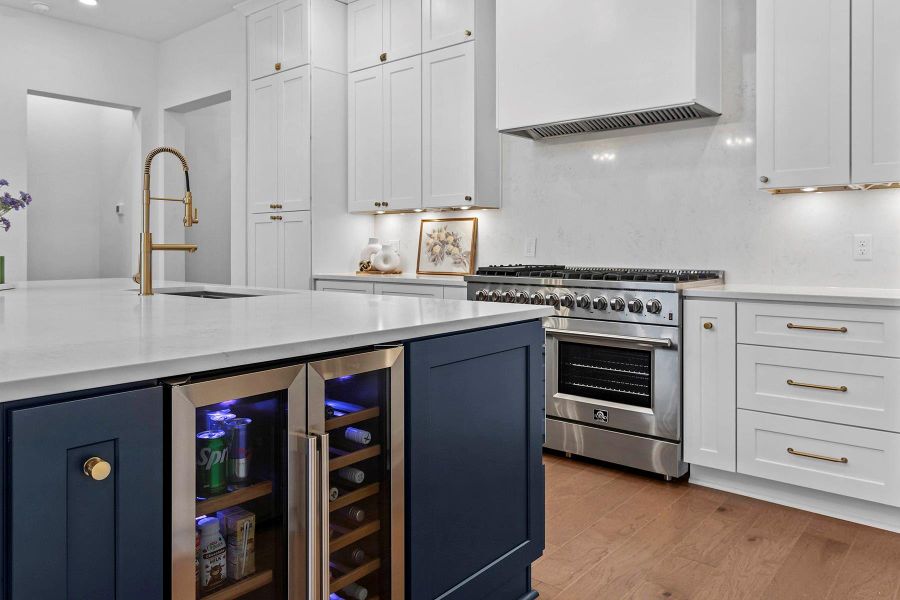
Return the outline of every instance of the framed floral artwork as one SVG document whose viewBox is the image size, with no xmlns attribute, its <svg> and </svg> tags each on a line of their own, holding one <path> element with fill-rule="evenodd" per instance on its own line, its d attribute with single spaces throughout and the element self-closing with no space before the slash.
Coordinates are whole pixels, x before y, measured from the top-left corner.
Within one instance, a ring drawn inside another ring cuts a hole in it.
<svg viewBox="0 0 900 600">
<path fill-rule="evenodd" d="M 417 263 L 417 274 L 446 275 L 465 275 L 474 273 L 477 241 L 477 218 L 451 218 L 449 219 L 423 219 L 420 223 L 419 249 Z"/>
</svg>

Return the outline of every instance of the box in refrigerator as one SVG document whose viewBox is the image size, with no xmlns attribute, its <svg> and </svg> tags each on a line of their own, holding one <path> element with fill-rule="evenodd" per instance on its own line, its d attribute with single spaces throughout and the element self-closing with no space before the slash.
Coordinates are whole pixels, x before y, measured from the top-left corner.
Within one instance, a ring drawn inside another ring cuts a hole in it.
<svg viewBox="0 0 900 600">
<path fill-rule="evenodd" d="M 255 514 L 239 507 L 234 507 L 217 512 L 217 516 L 220 520 L 222 535 L 226 538 L 227 554 L 227 571 L 229 579 L 238 580 L 255 573 Z"/>
</svg>

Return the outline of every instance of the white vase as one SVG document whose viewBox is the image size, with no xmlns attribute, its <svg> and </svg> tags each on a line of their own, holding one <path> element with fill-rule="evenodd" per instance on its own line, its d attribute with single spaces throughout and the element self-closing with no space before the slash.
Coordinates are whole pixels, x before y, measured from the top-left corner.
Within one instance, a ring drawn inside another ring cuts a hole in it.
<svg viewBox="0 0 900 600">
<path fill-rule="evenodd" d="M 372 260 L 374 255 L 380 252 L 382 248 L 379 238 L 369 238 L 368 243 L 361 252 L 360 257 L 360 262 L 368 262 Z"/>
<path fill-rule="evenodd" d="M 400 267 L 401 259 L 400 255 L 394 247 L 390 245 L 384 245 L 381 250 L 372 260 L 373 267 L 378 271 L 388 273 L 398 271 Z"/>
</svg>

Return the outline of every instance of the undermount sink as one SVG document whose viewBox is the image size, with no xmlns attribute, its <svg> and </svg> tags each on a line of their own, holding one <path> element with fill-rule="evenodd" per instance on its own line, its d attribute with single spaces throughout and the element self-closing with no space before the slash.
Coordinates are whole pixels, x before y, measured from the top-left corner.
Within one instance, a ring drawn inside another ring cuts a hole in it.
<svg viewBox="0 0 900 600">
<path fill-rule="evenodd" d="M 245 294 L 202 290 L 198 291 L 166 292 L 158 292 L 165 295 L 170 295 L 192 297 L 212 299 L 221 299 L 244 298 L 255 297 L 259 295 Z"/>
<path fill-rule="evenodd" d="M 186 285 L 186 286 L 156 288 L 155 294 L 220 300 L 221 299 L 232 299 L 247 298 L 277 295 L 281 295 L 289 292 L 278 290 L 237 288 L 230 288 L 223 286 Z"/>
</svg>

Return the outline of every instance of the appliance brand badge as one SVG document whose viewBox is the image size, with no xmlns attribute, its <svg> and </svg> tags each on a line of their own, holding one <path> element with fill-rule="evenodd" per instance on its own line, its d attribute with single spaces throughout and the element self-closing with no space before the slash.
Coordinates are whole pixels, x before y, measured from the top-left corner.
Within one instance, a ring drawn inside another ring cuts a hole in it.
<svg viewBox="0 0 900 600">
<path fill-rule="evenodd" d="M 608 423 L 608 410 L 594 409 L 594 420 L 603 423 Z"/>
</svg>

